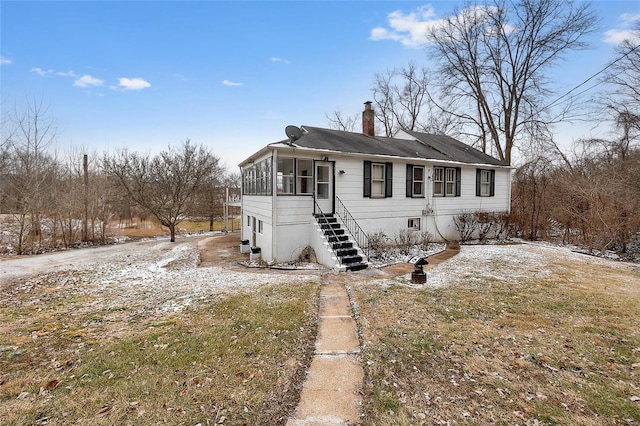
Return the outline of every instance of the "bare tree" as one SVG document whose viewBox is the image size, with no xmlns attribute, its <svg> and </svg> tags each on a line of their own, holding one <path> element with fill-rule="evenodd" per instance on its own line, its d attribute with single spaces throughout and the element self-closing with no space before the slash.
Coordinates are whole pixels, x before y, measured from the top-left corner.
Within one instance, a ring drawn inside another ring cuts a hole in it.
<svg viewBox="0 0 640 426">
<path fill-rule="evenodd" d="M 58 135 L 56 121 L 42 101 L 34 101 L 21 108 L 16 106 L 12 112 L 4 118 L 3 135 L 3 143 L 6 157 L 3 180 L 3 195 L 5 207 L 11 212 L 19 226 L 16 249 L 19 254 L 24 252 L 27 241 L 31 239 L 39 246 L 42 241 L 41 216 L 47 205 L 47 199 L 51 194 L 51 189 L 55 171 L 55 159 L 48 151 Z"/>
<path fill-rule="evenodd" d="M 332 115 L 325 114 L 329 124 L 329 128 L 342 131 L 353 132 L 359 122 L 359 115 L 347 116 L 342 113 L 338 108 Z"/>
<path fill-rule="evenodd" d="M 219 159 L 203 147 L 192 145 L 188 139 L 178 148 L 170 147 L 152 158 L 149 154 L 143 155 L 121 151 L 112 158 L 105 158 L 104 164 L 109 173 L 116 177 L 128 195 L 137 203 L 158 219 L 161 224 L 169 229 L 171 237 L 171 242 L 175 242 L 176 226 L 185 219 L 193 205 L 196 196 L 201 187 L 217 168 Z"/>
<path fill-rule="evenodd" d="M 428 35 L 430 56 L 437 61 L 441 95 L 451 103 L 441 107 L 465 122 L 469 133 L 477 138 L 481 148 L 510 164 L 513 148 L 518 143 L 531 143 L 529 136 L 538 132 L 536 128 L 548 126 L 558 119 L 545 104 L 552 93 L 546 76 L 550 68 L 558 63 L 567 52 L 585 48 L 584 36 L 596 30 L 597 21 L 588 3 L 575 4 L 571 1 L 559 0 L 496 0 L 480 3 L 468 4 L 466 8 L 445 19 L 442 25 L 432 28 Z"/>
<path fill-rule="evenodd" d="M 634 31 L 634 36 L 623 41 L 616 49 L 617 57 L 612 61 L 604 79 L 608 86 L 608 92 L 604 97 L 603 103 L 611 114 L 615 126 L 619 133 L 618 142 L 616 148 L 622 156 L 627 155 L 631 146 L 640 140 L 640 24 L 637 25 Z"/>
<path fill-rule="evenodd" d="M 209 231 L 214 231 L 214 221 L 223 215 L 224 197 L 224 171 L 216 159 L 215 164 L 201 184 L 193 204 L 193 211 L 200 216 L 208 218 L 209 222 Z"/>
<path fill-rule="evenodd" d="M 440 134 L 451 133 L 455 126 L 452 115 L 447 113 L 432 101 L 429 87 L 433 85 L 433 74 L 425 67 L 419 67 L 414 63 L 409 63 L 408 65 L 387 70 L 383 73 L 376 73 L 372 90 L 374 98 L 376 117 L 383 126 L 385 135 L 392 136 L 400 129 Z"/>
</svg>

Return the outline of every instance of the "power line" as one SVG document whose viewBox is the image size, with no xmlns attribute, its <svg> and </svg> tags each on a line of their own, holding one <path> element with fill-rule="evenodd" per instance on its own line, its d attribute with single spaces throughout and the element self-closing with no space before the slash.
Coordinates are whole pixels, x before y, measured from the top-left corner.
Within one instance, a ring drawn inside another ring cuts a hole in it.
<svg viewBox="0 0 640 426">
<path fill-rule="evenodd" d="M 588 78 L 549 104 L 537 111 L 539 113 L 544 111 L 550 108 L 555 105 L 578 89 L 586 84 L 621 60 L 625 58 L 639 48 L 640 48 L 640 43 L 626 52 L 618 58 L 610 63 L 600 70 L 593 74 Z M 580 92 L 578 95 L 580 95 L 593 88 L 603 83 L 602 81 L 601 81 Z"/>
</svg>

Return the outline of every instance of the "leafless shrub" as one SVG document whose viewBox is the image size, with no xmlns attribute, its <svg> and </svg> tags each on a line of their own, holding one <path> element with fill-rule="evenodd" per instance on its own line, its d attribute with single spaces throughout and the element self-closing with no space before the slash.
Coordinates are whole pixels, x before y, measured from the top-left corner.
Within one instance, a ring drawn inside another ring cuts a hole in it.
<svg viewBox="0 0 640 426">
<path fill-rule="evenodd" d="M 380 258 L 382 254 L 389 245 L 390 239 L 386 233 L 381 230 L 379 230 L 374 233 L 369 235 L 369 241 L 370 257 L 376 258 Z"/>
<path fill-rule="evenodd" d="M 408 255 L 410 251 L 411 247 L 415 245 L 417 241 L 417 232 L 410 229 L 403 229 L 397 233 L 394 240 L 396 245 L 400 251 L 404 255 Z"/>
<path fill-rule="evenodd" d="M 473 214 L 477 217 L 478 240 L 483 243 L 487 238 L 491 237 L 491 235 L 495 227 L 495 223 L 493 219 L 493 212 L 476 212 Z"/>
<path fill-rule="evenodd" d="M 460 236 L 460 241 L 465 242 L 471 239 L 472 236 L 477 229 L 478 223 L 478 219 L 477 215 L 471 212 L 464 212 L 457 215 L 453 218 L 455 228 L 459 232 Z"/>
<path fill-rule="evenodd" d="M 415 237 L 416 239 L 416 245 L 420 246 L 421 249 L 425 250 L 429 250 L 429 249 L 431 245 L 434 241 L 434 237 L 433 236 L 430 232 L 426 231 L 422 231 L 418 233 L 417 232 Z"/>
</svg>

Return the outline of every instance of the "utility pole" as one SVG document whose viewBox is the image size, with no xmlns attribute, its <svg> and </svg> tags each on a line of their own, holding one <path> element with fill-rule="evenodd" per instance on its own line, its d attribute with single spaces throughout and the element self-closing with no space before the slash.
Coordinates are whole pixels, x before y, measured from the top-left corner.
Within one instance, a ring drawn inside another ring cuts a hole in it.
<svg viewBox="0 0 640 426">
<path fill-rule="evenodd" d="M 228 213 L 229 193 L 229 187 L 225 188 L 225 198 L 223 206 L 224 212 L 224 232 L 227 233 L 229 229 L 228 224 Z"/>
<path fill-rule="evenodd" d="M 84 182 L 84 217 L 82 231 L 82 242 L 88 242 L 88 213 L 89 209 L 88 207 L 89 199 L 88 195 L 89 191 L 88 162 L 88 155 L 84 153 L 83 160 Z"/>
</svg>

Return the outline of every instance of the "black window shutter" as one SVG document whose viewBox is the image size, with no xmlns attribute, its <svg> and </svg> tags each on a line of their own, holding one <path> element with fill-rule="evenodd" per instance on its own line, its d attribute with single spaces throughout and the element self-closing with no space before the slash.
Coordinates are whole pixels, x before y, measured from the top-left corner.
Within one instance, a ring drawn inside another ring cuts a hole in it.
<svg viewBox="0 0 640 426">
<path fill-rule="evenodd" d="M 364 166 L 363 177 L 364 175 L 363 184 L 363 197 L 371 197 L 371 161 L 364 161 Z"/>
<path fill-rule="evenodd" d="M 495 194 L 495 170 L 491 170 L 490 173 L 490 196 L 494 196 Z"/>
<path fill-rule="evenodd" d="M 412 197 L 413 193 L 413 165 L 407 163 L 406 168 L 406 197 Z"/>
<path fill-rule="evenodd" d="M 461 169 L 460 167 L 456 167 L 455 178 L 456 179 L 455 196 L 461 196 Z"/>
<path fill-rule="evenodd" d="M 386 171 L 385 180 L 385 197 L 392 197 L 392 177 L 393 173 L 392 169 L 393 165 L 392 163 L 386 163 L 385 166 L 385 173 Z"/>
<path fill-rule="evenodd" d="M 476 169 L 476 196 L 481 196 L 481 169 Z"/>
</svg>

